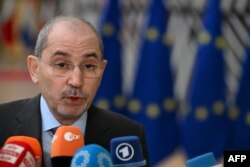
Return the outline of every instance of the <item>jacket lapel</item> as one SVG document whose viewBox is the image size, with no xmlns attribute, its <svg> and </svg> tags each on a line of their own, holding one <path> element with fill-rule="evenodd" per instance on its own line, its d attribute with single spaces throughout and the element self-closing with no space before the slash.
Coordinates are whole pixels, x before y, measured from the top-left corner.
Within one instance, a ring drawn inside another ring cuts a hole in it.
<svg viewBox="0 0 250 167">
<path fill-rule="evenodd" d="M 109 125 L 107 125 L 103 119 L 101 112 L 102 111 L 100 111 L 92 105 L 88 111 L 88 115 L 86 127 L 85 139 L 85 143 L 86 145 L 88 144 L 95 143 L 100 145 L 106 148 L 107 149 L 109 149 L 109 138 L 110 136 L 108 134 L 110 127 L 109 129 Z"/>
</svg>

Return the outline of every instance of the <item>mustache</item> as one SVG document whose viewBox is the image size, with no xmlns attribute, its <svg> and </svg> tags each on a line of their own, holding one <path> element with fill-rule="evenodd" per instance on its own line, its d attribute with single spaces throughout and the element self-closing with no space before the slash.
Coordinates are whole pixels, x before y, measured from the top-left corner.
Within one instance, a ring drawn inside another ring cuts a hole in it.
<svg viewBox="0 0 250 167">
<path fill-rule="evenodd" d="M 78 88 L 69 88 L 71 89 L 64 90 L 61 95 L 61 97 L 66 97 L 70 96 L 83 98 L 87 98 L 87 94 L 84 90 L 82 91 Z"/>
</svg>

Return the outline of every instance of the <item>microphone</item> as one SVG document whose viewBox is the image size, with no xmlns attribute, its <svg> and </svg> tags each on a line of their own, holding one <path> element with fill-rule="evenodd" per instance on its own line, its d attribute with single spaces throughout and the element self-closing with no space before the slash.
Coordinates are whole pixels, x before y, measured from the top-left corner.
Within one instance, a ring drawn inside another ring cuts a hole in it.
<svg viewBox="0 0 250 167">
<path fill-rule="evenodd" d="M 8 138 L 4 145 L 0 151 L 0 166 L 9 167 L 36 167 L 41 166 L 42 158 L 42 151 L 41 146 L 37 139 L 31 137 L 25 136 L 13 136 L 9 138 Z"/>
<path fill-rule="evenodd" d="M 216 163 L 217 163 L 215 158 L 212 152 L 208 152 L 210 153 L 206 153 L 198 156 L 186 161 L 186 167 L 202 167 L 200 166 L 205 167 L 222 167 L 222 165 L 218 164 L 217 166 Z"/>
<path fill-rule="evenodd" d="M 59 167 L 66 166 L 70 166 L 71 161 L 74 154 L 80 147 L 84 146 L 84 140 L 83 135 L 80 129 L 80 128 L 72 126 L 60 126 L 57 130 L 52 140 L 51 149 L 51 163 L 53 167 Z"/>
<path fill-rule="evenodd" d="M 122 137 L 112 138 L 110 146 L 112 160 L 114 165 L 112 166 L 117 167 L 135 167 L 144 166 L 146 165 L 146 161 L 143 157 L 141 145 L 138 137 L 136 136 L 126 136 Z"/>
<path fill-rule="evenodd" d="M 96 144 L 89 144 L 77 150 L 71 162 L 71 166 L 69 167 L 113 167 L 113 166 L 110 154 L 106 149 Z"/>
</svg>

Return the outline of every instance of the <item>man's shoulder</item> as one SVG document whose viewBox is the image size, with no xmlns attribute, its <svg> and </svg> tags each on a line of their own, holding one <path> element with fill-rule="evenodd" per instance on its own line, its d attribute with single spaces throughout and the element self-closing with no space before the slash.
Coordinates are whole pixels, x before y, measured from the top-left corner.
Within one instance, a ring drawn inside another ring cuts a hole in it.
<svg viewBox="0 0 250 167">
<path fill-rule="evenodd" d="M 26 104 L 29 100 L 30 99 L 19 99 L 21 100 L 9 101 L 11 102 L 1 103 L 0 106 L 0 115 L 1 113 L 2 112 L 14 109 L 19 108 L 19 109 L 23 107 L 22 106 Z"/>
<path fill-rule="evenodd" d="M 0 104 L 0 135 L 0 147 L 8 137 L 15 135 L 23 135 L 34 136 L 35 130 L 34 133 L 30 131 L 31 131 L 39 124 L 37 114 L 39 112 L 35 112 L 35 107 L 33 106 L 38 106 L 38 102 L 37 104 L 39 98 L 35 98 L 23 99 Z M 31 130 L 29 131 L 29 130 L 31 127 Z"/>
<path fill-rule="evenodd" d="M 11 114 L 15 114 L 16 112 L 20 112 L 20 110 L 30 103 L 34 103 L 32 102 L 36 101 L 36 103 L 39 98 L 39 96 L 34 96 L 36 97 L 30 98 L 21 99 L 0 104 L 0 115 L 9 113 Z"/>
</svg>

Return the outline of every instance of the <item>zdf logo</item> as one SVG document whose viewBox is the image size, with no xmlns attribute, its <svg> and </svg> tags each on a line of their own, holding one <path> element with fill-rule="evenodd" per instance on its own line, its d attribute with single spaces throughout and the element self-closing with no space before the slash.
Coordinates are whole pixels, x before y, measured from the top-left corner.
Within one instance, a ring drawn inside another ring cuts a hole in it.
<svg viewBox="0 0 250 167">
<path fill-rule="evenodd" d="M 80 135 L 76 135 L 71 132 L 66 132 L 64 135 L 64 139 L 67 141 L 71 141 L 76 140 L 80 138 Z"/>
<path fill-rule="evenodd" d="M 122 161 L 128 161 L 133 158 L 134 154 L 134 150 L 132 146 L 128 143 L 122 143 L 118 145 L 116 149 L 116 154 L 117 158 L 121 160 Z"/>
</svg>

